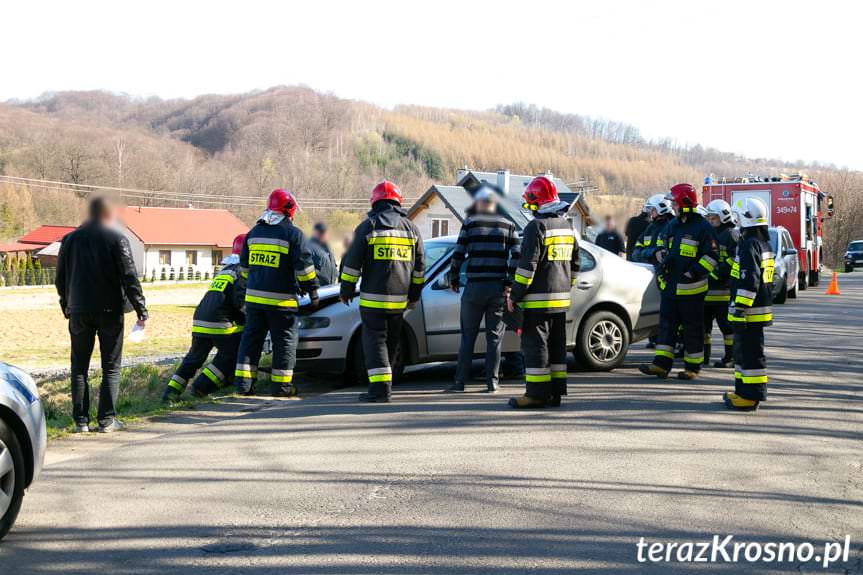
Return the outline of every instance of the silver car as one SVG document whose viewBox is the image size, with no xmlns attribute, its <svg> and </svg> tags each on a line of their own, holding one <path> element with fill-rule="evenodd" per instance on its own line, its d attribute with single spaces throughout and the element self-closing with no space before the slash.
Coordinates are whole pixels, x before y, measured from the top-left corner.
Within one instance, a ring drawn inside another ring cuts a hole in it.
<svg viewBox="0 0 863 575">
<path fill-rule="evenodd" d="M 795 299 L 798 293 L 799 263 L 798 252 L 787 229 L 781 226 L 768 228 L 771 247 L 774 253 L 774 275 L 772 291 L 774 303 L 784 304 L 788 298 Z"/>
<path fill-rule="evenodd" d="M 610 370 L 621 365 L 631 342 L 647 337 L 658 326 L 659 296 L 651 266 L 635 264 L 585 241 L 580 248 L 581 265 L 568 314 L 568 346 L 582 366 L 590 370 Z M 406 312 L 403 337 L 394 371 L 397 378 L 405 366 L 435 361 L 449 361 L 457 358 L 460 339 L 460 295 L 450 290 L 448 273 L 456 236 L 434 238 L 425 242 L 426 264 L 426 279 L 420 302 L 415 309 Z M 320 307 L 312 313 L 308 312 L 307 299 L 303 301 L 299 327 L 298 368 L 313 372 L 346 374 L 348 382 L 361 381 L 365 372 L 362 352 L 358 336 L 361 324 L 357 297 L 347 306 L 339 303 L 339 286 L 326 286 L 319 291 Z M 508 329 L 502 346 L 505 352 L 520 350 L 519 339 L 514 331 Z M 478 337 L 475 350 L 478 355 L 485 352 L 485 337 Z"/>
<path fill-rule="evenodd" d="M 45 417 L 36 385 L 28 374 L 10 365 L 0 362 L 0 540 L 6 535 L 14 523 L 20 509 L 25 490 L 39 475 L 43 465 L 47 441 Z"/>
</svg>

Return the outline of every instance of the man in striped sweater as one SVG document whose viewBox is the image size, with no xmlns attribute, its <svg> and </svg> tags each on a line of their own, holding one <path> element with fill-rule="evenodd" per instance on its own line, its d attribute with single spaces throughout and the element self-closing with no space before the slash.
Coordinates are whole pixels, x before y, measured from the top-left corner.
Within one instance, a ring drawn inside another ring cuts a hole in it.
<svg viewBox="0 0 863 575">
<path fill-rule="evenodd" d="M 455 382 L 447 391 L 454 392 L 465 392 L 465 382 L 469 379 L 475 344 L 483 318 L 485 320 L 486 349 L 485 368 L 487 391 L 491 393 L 498 391 L 499 370 L 501 359 L 501 347 L 505 326 L 503 319 L 506 295 L 510 288 L 509 278 L 518 259 L 517 251 L 519 242 L 515 225 L 497 212 L 497 202 L 502 193 L 495 186 L 487 185 L 480 188 L 474 195 L 474 204 L 469 210 L 460 232 L 452 260 L 450 275 L 451 287 L 457 294 L 460 290 L 460 276 L 463 264 L 467 259 L 466 272 L 467 280 L 461 300 L 460 322 L 461 326 L 461 338 Z"/>
</svg>

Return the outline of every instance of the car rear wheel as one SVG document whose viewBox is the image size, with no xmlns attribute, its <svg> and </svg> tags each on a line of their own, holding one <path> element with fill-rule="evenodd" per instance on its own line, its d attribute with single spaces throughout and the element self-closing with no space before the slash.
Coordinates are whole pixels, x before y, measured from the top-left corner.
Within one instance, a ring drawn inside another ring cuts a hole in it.
<svg viewBox="0 0 863 575">
<path fill-rule="evenodd" d="M 352 385 L 368 385 L 368 379 L 360 331 L 358 331 L 351 346 L 349 368 L 346 377 L 347 381 Z M 403 350 L 405 345 L 407 345 L 405 332 L 403 330 L 402 335 L 402 340 L 396 352 L 392 366 L 393 370 L 393 384 L 399 383 L 404 373 L 404 357 Z"/>
<path fill-rule="evenodd" d="M 23 453 L 17 438 L 12 430 L 8 427 L 4 421 L 0 420 L 0 540 L 6 535 L 13 525 L 20 510 L 24 494 L 25 484 L 25 474 Z"/>
<path fill-rule="evenodd" d="M 579 336 L 576 342 L 575 355 L 578 362 L 586 368 L 592 371 L 608 371 L 620 366 L 623 362 L 629 345 L 629 333 L 625 323 L 618 315 L 610 311 L 601 310 L 592 313 L 584 320 L 581 326 Z"/>
<path fill-rule="evenodd" d="M 798 286 L 795 284 L 796 285 L 792 288 L 787 290 L 787 297 L 790 299 L 795 299 L 797 298 L 798 290 Z"/>
</svg>

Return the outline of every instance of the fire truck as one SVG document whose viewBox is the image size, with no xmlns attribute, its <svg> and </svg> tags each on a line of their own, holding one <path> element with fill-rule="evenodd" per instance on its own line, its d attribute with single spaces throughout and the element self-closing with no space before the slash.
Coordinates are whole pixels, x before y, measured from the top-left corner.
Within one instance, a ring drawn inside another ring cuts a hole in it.
<svg viewBox="0 0 863 575">
<path fill-rule="evenodd" d="M 833 216 L 833 198 L 821 191 L 816 183 L 803 174 L 769 177 L 748 176 L 736 178 L 717 178 L 711 175 L 705 178 L 702 198 L 705 205 L 714 199 L 724 199 L 734 208 L 740 206 L 745 198 L 752 197 L 760 199 L 768 207 L 768 222 L 770 226 L 783 226 L 788 230 L 797 250 L 800 264 L 799 289 L 805 289 L 809 286 L 818 286 L 822 264 L 823 220 Z"/>
</svg>

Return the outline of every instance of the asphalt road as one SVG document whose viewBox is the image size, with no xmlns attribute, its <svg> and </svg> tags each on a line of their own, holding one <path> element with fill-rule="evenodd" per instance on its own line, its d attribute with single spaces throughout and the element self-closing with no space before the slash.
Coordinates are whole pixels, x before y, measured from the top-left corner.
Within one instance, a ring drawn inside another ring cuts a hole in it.
<svg viewBox="0 0 863 575">
<path fill-rule="evenodd" d="M 138 431 L 57 444 L 41 481 L 28 494 L 17 528 L 0 547 L 0 574 L 134 573 L 357 574 L 449 573 L 715 573 L 863 573 L 863 351 L 863 272 L 842 276 L 843 296 L 825 297 L 823 285 L 776 309 L 778 322 L 769 332 L 770 399 L 756 415 L 726 412 L 719 397 L 729 386 L 729 370 L 710 370 L 694 384 L 644 379 L 634 366 L 650 355 L 638 343 L 625 368 L 609 374 L 571 373 L 571 394 L 562 410 L 517 412 L 506 407 L 506 398 L 522 388 L 510 381 L 498 397 L 476 392 L 458 396 L 442 394 L 453 366 L 428 367 L 413 374 L 390 405 L 361 405 L 354 402 L 357 389 L 341 390 L 296 401 L 227 405 L 212 413 L 191 414 Z M 637 561 L 637 541 L 705 541 L 729 534 L 742 541 L 816 543 L 852 536 L 849 560 L 826 569 L 797 561 L 774 565 L 680 563 L 643 565 Z"/>
</svg>

